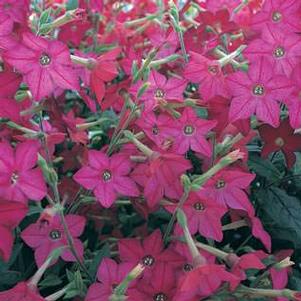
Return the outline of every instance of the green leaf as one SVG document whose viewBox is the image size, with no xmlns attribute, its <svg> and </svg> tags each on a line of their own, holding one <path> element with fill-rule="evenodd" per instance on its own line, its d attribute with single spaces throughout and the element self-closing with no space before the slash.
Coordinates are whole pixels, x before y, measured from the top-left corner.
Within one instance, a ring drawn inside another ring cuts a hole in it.
<svg viewBox="0 0 301 301">
<path fill-rule="evenodd" d="M 258 199 L 261 211 L 261 217 L 265 222 L 269 224 L 268 229 L 274 239 L 279 239 L 283 240 L 290 241 L 299 249 L 301 246 L 301 201 L 295 197 L 290 196 L 283 190 L 274 186 L 269 189 L 265 190 L 261 190 L 258 194 Z"/>
<path fill-rule="evenodd" d="M 282 175 L 280 171 L 275 167 L 271 161 L 262 159 L 261 157 L 257 156 L 251 156 L 249 157 L 249 161 L 248 163 L 251 170 L 252 170 L 258 175 L 265 178 L 270 182 L 272 182 L 279 181 L 282 177 Z"/>
<path fill-rule="evenodd" d="M 48 274 L 43 280 L 39 282 L 39 287 L 45 288 L 50 287 L 61 285 L 62 281 L 58 276 L 53 274 Z"/>
<path fill-rule="evenodd" d="M 66 5 L 66 10 L 72 10 L 78 8 L 78 0 L 68 0 L 67 4 Z"/>
<path fill-rule="evenodd" d="M 102 259 L 106 257 L 110 257 L 110 247 L 108 243 L 107 243 L 98 251 L 93 259 L 89 268 L 90 275 L 92 275 L 92 277 L 96 277 L 97 270 L 100 263 L 101 263 Z"/>
<path fill-rule="evenodd" d="M 39 21 L 39 27 L 44 24 L 48 23 L 49 22 L 49 18 L 51 14 L 52 10 L 53 9 L 49 8 L 45 10 L 44 10 L 41 15 Z"/>
</svg>

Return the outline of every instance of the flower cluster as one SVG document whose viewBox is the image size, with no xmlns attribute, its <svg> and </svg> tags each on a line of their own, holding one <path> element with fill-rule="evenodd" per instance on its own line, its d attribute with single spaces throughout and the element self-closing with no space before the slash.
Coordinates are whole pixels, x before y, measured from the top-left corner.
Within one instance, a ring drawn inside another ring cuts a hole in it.
<svg viewBox="0 0 301 301">
<path fill-rule="evenodd" d="M 76 1 L 58 0 L 37 1 L 25 0 L 2 0 L 0 6 L 0 193 L 0 270 L 13 275 L 0 284 L 0 301 L 47 300 L 164 301 L 235 300 L 301 300 L 300 285 L 287 286 L 290 274 L 297 280 L 299 273 L 290 259 L 300 260 L 300 254 L 282 242 L 289 241 L 300 247 L 300 184 L 294 182 L 300 176 L 301 126 L 301 0 L 197 0 L 193 1 L 143 0 L 80 0 Z"/>
</svg>

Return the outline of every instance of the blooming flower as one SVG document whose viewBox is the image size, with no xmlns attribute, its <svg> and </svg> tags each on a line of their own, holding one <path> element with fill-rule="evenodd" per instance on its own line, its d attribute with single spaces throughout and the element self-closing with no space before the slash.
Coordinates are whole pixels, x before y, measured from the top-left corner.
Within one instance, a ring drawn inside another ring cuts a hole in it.
<svg viewBox="0 0 301 301">
<path fill-rule="evenodd" d="M 185 108 L 180 118 L 176 120 L 163 130 L 164 135 L 167 135 L 173 137 L 173 148 L 176 153 L 181 154 L 185 154 L 190 148 L 195 151 L 207 157 L 210 157 L 212 153 L 212 147 L 210 143 L 206 139 L 209 132 L 216 125 L 215 121 L 204 120 L 198 117 L 194 111 L 190 108 Z"/>
<path fill-rule="evenodd" d="M 301 136 L 297 134 L 294 134 L 294 129 L 290 126 L 288 118 L 282 122 L 280 126 L 276 129 L 268 125 L 263 125 L 259 128 L 259 132 L 261 137 L 264 142 L 264 146 L 262 150 L 262 156 L 267 157 L 270 153 L 278 151 L 282 151 L 286 159 L 287 164 L 288 168 L 292 168 L 296 160 L 296 156 L 295 156 L 294 152 L 301 149 Z"/>
<path fill-rule="evenodd" d="M 118 265 L 115 261 L 109 258 L 104 258 L 101 263 L 98 269 L 97 276 L 98 281 L 90 286 L 86 297 L 84 301 L 93 301 L 102 300 L 107 301 L 113 292 L 116 286 L 119 285 L 129 272 L 130 272 L 132 265 L 127 263 L 122 263 Z M 132 282 L 131 286 L 134 284 Z"/>
<path fill-rule="evenodd" d="M 0 234 L 1 238 L 0 243 L 0 256 L 4 261 L 8 261 L 12 250 L 14 238 L 12 232 L 12 231 L 20 222 L 25 216 L 27 212 L 27 205 L 15 202 L 0 200 Z"/>
<path fill-rule="evenodd" d="M 63 260 L 68 261 L 76 261 L 75 257 L 69 249 L 67 249 L 68 241 L 62 224 L 59 215 L 54 215 L 45 220 L 42 218 L 37 222 L 28 226 L 21 234 L 22 239 L 24 240 L 26 244 L 35 250 L 35 261 L 39 267 L 43 264 L 51 252 L 57 248 L 65 246 L 66 248 L 60 255 Z M 79 256 L 83 258 L 83 247 L 82 243 L 78 238 L 83 232 L 85 225 L 85 217 L 70 214 L 65 216 L 65 221 L 73 240 L 73 243 Z"/>
<path fill-rule="evenodd" d="M 271 27 L 273 31 L 278 30 L 284 32 L 299 32 L 301 27 L 299 13 L 300 1 L 296 0 L 288 0 L 284 1 L 280 0 L 266 0 L 261 10 L 253 17 L 251 27 L 256 30 L 261 31 L 265 29 L 265 25 Z"/>
<path fill-rule="evenodd" d="M 22 73 L 24 82 L 28 85 L 33 96 L 34 100 L 38 101 L 45 97 L 50 96 L 57 88 L 79 90 L 79 83 L 76 75 L 72 68 L 72 66 L 69 51 L 64 43 L 57 41 L 51 41 L 34 35 L 30 33 L 24 33 L 21 44 L 5 52 L 5 60 L 17 69 Z"/>
<path fill-rule="evenodd" d="M 221 221 L 222 216 L 227 212 L 227 208 L 223 204 L 219 204 L 213 199 L 208 199 L 205 195 L 200 192 L 194 192 L 189 195 L 182 208 L 187 218 L 188 226 L 189 230 L 192 235 L 198 233 L 199 233 L 205 237 L 220 241 L 222 240 L 223 236 Z M 173 205 L 169 205 L 165 206 L 166 209 L 173 212 L 177 204 Z"/>
<path fill-rule="evenodd" d="M 100 203 L 107 208 L 111 206 L 116 199 L 118 194 L 129 196 L 139 196 L 139 191 L 134 181 L 129 176 L 131 169 L 131 163 L 126 156 L 120 154 L 116 154 L 109 157 L 101 151 L 90 150 L 88 154 L 88 165 L 81 168 L 74 176 L 74 180 L 87 189 L 93 190 L 94 193 Z"/>
<path fill-rule="evenodd" d="M 141 262 L 146 268 L 144 271 L 143 275 L 148 278 L 156 273 L 152 273 L 159 263 L 169 264 L 170 265 L 179 259 L 179 256 L 170 249 L 171 248 L 164 250 L 164 246 L 161 235 L 160 230 L 156 230 L 142 241 L 140 241 L 137 239 L 121 239 L 118 243 L 118 248 L 120 256 L 122 262 L 126 262 L 130 263 L 134 266 Z"/>
<path fill-rule="evenodd" d="M 228 90 L 226 84 L 224 75 L 218 62 L 207 58 L 197 53 L 191 52 L 191 59 L 185 68 L 184 73 L 184 77 L 193 82 L 200 84 L 199 90 L 203 98 L 207 100 L 217 95 L 226 97 L 229 95 Z"/>
<path fill-rule="evenodd" d="M 249 200 L 247 195 L 244 190 L 248 188 L 250 184 L 254 179 L 255 175 L 244 172 L 237 170 L 224 169 L 211 178 L 205 183 L 204 188 L 204 193 L 209 197 L 214 200 L 219 204 L 224 206 L 226 205 L 231 208 L 236 209 L 247 211 L 250 216 L 254 215 L 254 210 Z"/>
<path fill-rule="evenodd" d="M 153 109 L 157 106 L 157 101 L 167 100 L 172 100 L 183 101 L 183 94 L 187 84 L 187 81 L 184 79 L 172 78 L 172 77 L 168 79 L 163 75 L 156 71 L 152 71 L 149 76 L 148 80 L 149 86 L 143 95 L 139 99 L 144 102 L 146 111 L 149 111 Z M 141 82 L 139 82 L 132 87 L 130 91 L 134 94 L 136 94 L 141 86 Z"/>
<path fill-rule="evenodd" d="M 38 201 L 42 200 L 45 195 L 46 195 L 47 191 L 42 172 L 39 168 L 34 168 L 37 162 L 38 144 L 32 141 L 26 141 L 28 142 L 19 143 L 15 150 L 7 143 L 0 143 L 0 195 L 6 199 L 25 203 L 28 199 Z"/>
<path fill-rule="evenodd" d="M 298 34 L 292 33 L 285 33 L 275 30 L 271 27 L 267 26 L 260 39 L 256 39 L 251 42 L 248 46 L 244 54 L 252 62 L 258 60 L 258 56 L 264 56 L 268 60 L 272 67 L 272 71 L 277 75 L 285 75 L 288 77 L 291 75 L 293 68 L 297 65 L 300 60 L 301 44 L 301 40 Z"/>
<path fill-rule="evenodd" d="M 283 101 L 290 96 L 293 89 L 293 86 L 287 78 L 283 76 L 278 76 L 273 73 L 273 68 L 270 64 L 264 57 L 260 57 L 258 61 L 252 63 L 248 72 L 246 73 L 241 71 L 231 74 L 227 79 L 229 88 L 233 97 L 230 108 L 229 117 L 230 123 L 240 119 L 245 119 L 256 113 L 257 118 L 261 121 L 265 122 L 275 127 L 279 126 L 279 113 L 280 115 L 279 101 Z"/>
<path fill-rule="evenodd" d="M 145 279 L 139 280 L 135 288 L 129 290 L 129 300 L 135 301 L 139 301 L 143 300 L 148 301 L 159 301 L 172 300 L 176 292 L 176 280 L 175 276 L 174 271 L 169 265 L 163 263 L 159 263 L 156 269 L 156 277 L 152 277 L 151 279 Z"/>
</svg>

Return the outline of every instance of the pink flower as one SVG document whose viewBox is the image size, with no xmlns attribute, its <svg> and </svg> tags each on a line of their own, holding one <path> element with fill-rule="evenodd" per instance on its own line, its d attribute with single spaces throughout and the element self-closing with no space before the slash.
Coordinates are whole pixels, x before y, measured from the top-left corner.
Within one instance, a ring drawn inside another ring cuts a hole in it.
<svg viewBox="0 0 301 301">
<path fill-rule="evenodd" d="M 97 276 L 98 281 L 90 286 L 86 297 L 84 301 L 99 301 L 97 300 L 109 301 L 109 298 L 113 292 L 116 286 L 119 285 L 126 276 L 130 271 L 133 266 L 127 263 L 122 263 L 118 265 L 115 261 L 109 258 L 104 258 L 101 263 L 98 269 Z M 134 284 L 132 283 L 130 287 Z"/>
<path fill-rule="evenodd" d="M 273 68 L 269 62 L 264 57 L 260 57 L 257 61 L 252 63 L 247 74 L 241 71 L 231 74 L 227 79 L 229 88 L 233 96 L 229 113 L 229 117 L 230 123 L 240 119 L 246 119 L 256 113 L 257 118 L 261 121 L 265 122 L 275 127 L 279 126 L 279 113 L 280 115 L 279 101 L 283 101 L 289 97 L 293 89 L 292 85 L 286 77 L 282 76 L 278 76 L 273 73 Z"/>
<path fill-rule="evenodd" d="M 10 257 L 13 245 L 14 239 L 12 231 L 21 221 L 25 216 L 27 212 L 28 208 L 25 204 L 18 203 L 16 202 L 6 201 L 0 200 L 0 234 L 1 238 L 0 243 L 0 256 L 4 261 L 8 261 Z"/>
<path fill-rule="evenodd" d="M 156 276 L 149 279 L 144 278 L 138 282 L 135 288 L 129 290 L 129 300 L 134 301 L 142 301 L 140 300 L 148 301 L 152 301 L 157 300 L 162 301 L 173 300 L 176 290 L 176 279 L 174 271 L 169 265 L 163 263 L 159 263 L 157 267 L 155 272 Z"/>
<path fill-rule="evenodd" d="M 234 209 L 238 209 L 242 210 L 247 211 L 249 215 L 254 216 L 254 211 L 253 207 L 250 202 L 246 193 L 244 190 L 248 188 L 250 184 L 254 179 L 255 175 L 244 172 L 237 170 L 224 169 L 208 180 L 204 186 L 204 193 L 209 197 L 214 200 L 219 204 L 223 206 L 227 206 Z"/>
<path fill-rule="evenodd" d="M 191 168 L 191 163 L 182 156 L 171 153 L 163 152 L 162 153 L 155 155 L 148 164 L 139 164 L 134 170 L 132 174 L 133 179 L 140 185 L 144 187 L 144 195 L 149 206 L 154 208 L 160 201 L 164 195 L 170 198 L 175 199 L 180 198 L 183 190 L 180 180 L 181 175 Z"/>
<path fill-rule="evenodd" d="M 23 74 L 23 80 L 29 87 L 33 96 L 34 100 L 38 101 L 45 97 L 49 96 L 59 88 L 77 90 L 79 89 L 79 83 L 76 75 L 72 68 L 69 50 L 64 43 L 57 41 L 51 41 L 34 35 L 30 33 L 24 33 L 22 43 L 18 46 L 5 52 L 5 60 L 17 69 Z"/>
<path fill-rule="evenodd" d="M 157 102 L 161 100 L 172 100 L 183 101 L 183 94 L 187 84 L 187 80 L 184 79 L 172 78 L 167 79 L 165 76 L 156 71 L 152 71 L 149 76 L 148 81 L 150 85 L 143 95 L 139 98 L 145 105 L 146 111 L 149 111 L 155 108 L 158 104 Z M 141 86 L 141 82 L 139 82 L 132 87 L 130 91 L 134 94 L 136 94 Z"/>
<path fill-rule="evenodd" d="M 285 75 L 288 77 L 291 75 L 293 68 L 297 65 L 300 60 L 301 54 L 301 40 L 298 34 L 292 33 L 285 33 L 275 30 L 271 26 L 267 26 L 260 39 L 256 39 L 251 42 L 248 46 L 244 54 L 248 58 L 250 58 L 251 62 L 258 60 L 258 56 L 264 56 L 269 62 L 272 66 L 272 70 L 275 75 Z"/>
<path fill-rule="evenodd" d="M 142 241 L 134 238 L 132 239 L 121 239 L 118 243 L 119 254 L 122 262 L 126 262 L 130 263 L 134 266 L 141 262 L 146 268 L 143 273 L 144 277 L 148 278 L 152 275 L 156 274 L 154 270 L 160 263 L 168 264 L 170 265 L 179 260 L 179 256 L 170 249 L 171 248 L 164 250 L 164 246 L 160 230 L 155 230 L 152 234 L 147 237 Z"/>
<path fill-rule="evenodd" d="M 228 90 L 226 84 L 224 75 L 218 62 L 207 58 L 197 53 L 191 52 L 191 58 L 189 62 L 186 66 L 184 72 L 184 77 L 193 82 L 200 84 L 199 90 L 203 98 L 206 100 L 218 95 L 226 97 L 229 95 Z"/>
<path fill-rule="evenodd" d="M 11 18 L 7 15 L 5 14 L 1 14 L 1 10 L 0 13 L 0 49 L 7 49 L 7 48 L 11 42 L 11 36 L 13 29 L 13 22 Z"/>
<path fill-rule="evenodd" d="M 25 282 L 19 282 L 18 284 L 11 289 L 3 292 L 0 292 L 0 301 L 43 301 L 46 299 L 42 298 L 38 292 L 30 288 L 28 284 Z"/>
<path fill-rule="evenodd" d="M 300 128 L 301 126 L 301 79 L 300 72 L 301 64 L 298 64 L 294 69 L 291 75 L 291 78 L 294 84 L 294 90 L 291 96 L 285 100 L 285 102 L 288 108 L 289 112 L 289 118 L 291 126 L 295 129 Z"/>
<path fill-rule="evenodd" d="M 216 203 L 214 199 L 208 199 L 205 195 L 200 192 L 194 192 L 189 194 L 189 198 L 185 202 L 182 208 L 187 218 L 189 230 L 192 235 L 199 233 L 205 237 L 220 241 L 223 239 L 223 235 L 222 228 L 221 219 L 226 212 L 227 212 L 227 208 L 221 204 Z M 171 212 L 173 212 L 177 204 L 173 205 L 168 205 L 164 207 Z"/>
<path fill-rule="evenodd" d="M 183 301 L 200 300 L 211 295 L 225 282 L 236 283 L 237 281 L 237 277 L 230 273 L 226 271 L 224 266 L 215 264 L 209 264 L 200 266 L 189 272 L 185 274 L 185 277 L 180 281 L 178 292 L 176 296 L 175 301 Z"/>
<path fill-rule="evenodd" d="M 185 108 L 181 116 L 181 118 L 177 119 L 167 127 L 163 133 L 173 138 L 173 148 L 176 153 L 181 154 L 185 154 L 190 148 L 194 151 L 199 153 L 207 157 L 210 157 L 212 153 L 212 148 L 211 144 L 207 140 L 207 136 L 209 132 L 216 125 L 215 121 L 204 120 L 198 117 L 194 111 L 190 108 Z"/>
<path fill-rule="evenodd" d="M 16 92 L 17 91 L 22 80 L 22 76 L 14 72 L 13 71 L 13 70 L 9 68 L 5 68 L 4 72 L 0 72 L 0 90 L 1 98 L 13 98 Z"/>
<path fill-rule="evenodd" d="M 257 252 L 252 252 L 254 253 L 245 254 L 241 256 L 240 257 L 233 253 L 234 254 L 229 254 L 227 258 L 227 262 L 231 267 L 231 272 L 238 277 L 238 279 L 237 283 L 233 282 L 230 284 L 232 285 L 231 290 L 235 289 L 238 284 L 242 281 L 246 279 L 247 279 L 247 274 L 246 276 L 245 270 L 252 269 L 256 269 L 260 270 L 265 268 L 265 266 L 262 262 L 260 256 L 255 253 Z"/>
<path fill-rule="evenodd" d="M 52 251 L 60 247 L 66 246 L 66 248 L 61 254 L 61 258 L 66 261 L 70 261 L 74 262 L 76 260 L 71 251 L 67 247 L 68 243 L 61 220 L 59 215 L 55 215 L 48 218 L 47 220 L 41 219 L 37 222 L 28 226 L 21 234 L 22 239 L 24 240 L 26 244 L 35 250 L 35 261 L 39 267 L 43 264 Z M 66 223 L 70 233 L 73 239 L 74 244 L 79 256 L 82 258 L 83 254 L 83 244 L 78 238 L 82 233 L 84 229 L 85 225 L 85 218 L 81 216 L 75 215 L 70 214 L 65 216 Z"/>
<path fill-rule="evenodd" d="M 15 150 L 7 143 L 0 143 L 0 195 L 6 199 L 25 203 L 28 199 L 38 201 L 42 200 L 46 194 L 47 190 L 41 170 L 34 167 L 37 163 L 38 144 L 32 141 L 29 141 L 18 144 Z"/>
<path fill-rule="evenodd" d="M 90 150 L 88 154 L 88 165 L 81 168 L 74 176 L 74 180 L 87 189 L 92 190 L 98 200 L 104 207 L 109 208 L 114 202 L 119 194 L 126 196 L 139 196 L 139 191 L 134 181 L 129 176 L 131 169 L 131 163 L 125 155 L 120 154 L 116 154 L 109 157 L 101 151 Z"/>
<path fill-rule="evenodd" d="M 260 31 L 264 30 L 266 26 L 270 26 L 273 31 L 278 30 L 284 32 L 299 32 L 301 28 L 300 25 L 300 17 L 299 13 L 300 5 L 300 0 L 285 0 L 287 1 L 279 0 L 265 0 L 264 3 L 263 8 L 254 16 L 252 21 L 251 28 Z"/>
<path fill-rule="evenodd" d="M 98 57 L 96 63 L 91 72 L 90 83 L 91 87 L 95 94 L 98 102 L 101 104 L 103 98 L 105 94 L 105 83 L 110 81 L 114 79 L 118 74 L 117 64 L 116 60 L 120 52 L 120 48 L 116 48 Z"/>
<path fill-rule="evenodd" d="M 25 26 L 26 22 L 26 19 L 29 8 L 28 1 L 26 0 L 4 0 L 6 1 L 1 1 L 0 6 L 0 15 L 7 15 L 13 21 L 17 23 L 23 23 L 21 24 Z"/>
</svg>

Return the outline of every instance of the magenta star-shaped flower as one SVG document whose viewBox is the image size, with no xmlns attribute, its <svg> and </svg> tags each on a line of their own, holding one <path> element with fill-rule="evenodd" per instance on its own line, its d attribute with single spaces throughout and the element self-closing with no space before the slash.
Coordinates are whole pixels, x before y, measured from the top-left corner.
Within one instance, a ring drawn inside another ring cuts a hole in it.
<svg viewBox="0 0 301 301">
<path fill-rule="evenodd" d="M 79 82 L 76 74 L 72 67 L 69 50 L 65 44 L 59 41 L 49 40 L 36 36 L 31 33 L 25 32 L 23 36 L 22 42 L 16 47 L 9 49 L 4 56 L 6 61 L 17 69 L 21 73 L 23 74 L 23 80 L 29 87 L 34 100 L 38 101 L 45 97 L 49 96 L 59 88 L 64 89 L 79 90 Z"/>
<path fill-rule="evenodd" d="M 42 265 L 53 250 L 65 246 L 66 248 L 61 254 L 61 258 L 66 261 L 74 262 L 76 260 L 70 249 L 67 248 L 68 243 L 66 235 L 59 215 L 55 215 L 46 220 L 41 219 L 37 222 L 29 225 L 21 234 L 22 239 L 24 240 L 26 244 L 35 250 L 35 260 L 38 266 Z M 83 232 L 85 225 L 85 217 L 70 214 L 65 216 L 66 223 L 73 240 L 74 245 L 79 256 L 83 257 L 83 244 L 78 238 Z"/>
<path fill-rule="evenodd" d="M 90 150 L 88 154 L 88 164 L 80 169 L 74 176 L 75 181 L 82 185 L 85 188 L 93 191 L 100 204 L 107 208 L 113 204 L 119 194 L 126 196 L 139 196 L 139 191 L 134 181 L 129 176 L 132 166 L 127 156 L 120 154 L 115 154 L 109 157 L 104 153 L 102 151 Z"/>
<path fill-rule="evenodd" d="M 237 170 L 223 169 L 214 176 L 207 181 L 204 186 L 204 193 L 209 197 L 214 200 L 219 204 L 223 206 L 227 206 L 233 209 L 238 209 L 242 210 L 247 211 L 250 216 L 254 216 L 254 210 L 251 204 L 245 191 L 249 186 L 254 179 L 256 175 Z"/>
<path fill-rule="evenodd" d="M 212 148 L 211 144 L 207 140 L 207 136 L 210 130 L 214 128 L 216 124 L 216 121 L 210 121 L 199 118 L 194 111 L 190 108 L 185 108 L 180 118 L 171 123 L 165 128 L 164 133 L 165 137 L 167 135 L 172 138 L 174 151 L 179 154 L 185 154 L 190 148 L 194 151 L 199 153 L 207 157 L 210 157 L 212 153 Z"/>
<path fill-rule="evenodd" d="M 6 199 L 24 203 L 30 200 L 41 201 L 47 193 L 47 189 L 45 183 L 42 172 L 38 167 L 35 167 L 37 163 L 38 144 L 32 141 L 19 143 L 15 150 L 7 143 L 0 143 L 0 195 Z"/>
<path fill-rule="evenodd" d="M 189 230 L 192 235 L 199 233 L 205 237 L 220 241 L 223 239 L 223 235 L 222 228 L 221 219 L 227 211 L 227 207 L 222 204 L 218 204 L 214 199 L 210 199 L 205 196 L 204 193 L 198 192 L 190 193 L 189 198 L 185 202 L 182 208 L 187 218 Z M 164 206 L 166 209 L 172 212 L 175 210 L 177 204 Z"/>
<path fill-rule="evenodd" d="M 291 83 L 285 76 L 277 75 L 273 72 L 273 66 L 264 57 L 260 57 L 258 61 L 254 61 L 251 65 L 247 73 L 241 71 L 231 74 L 227 79 L 229 88 L 233 97 L 231 103 L 229 113 L 229 121 L 233 122 L 240 119 L 245 119 L 255 114 L 258 119 L 275 127 L 279 126 L 279 117 L 280 111 L 279 102 L 283 101 L 289 97 L 293 89 L 293 87 Z"/>
</svg>

